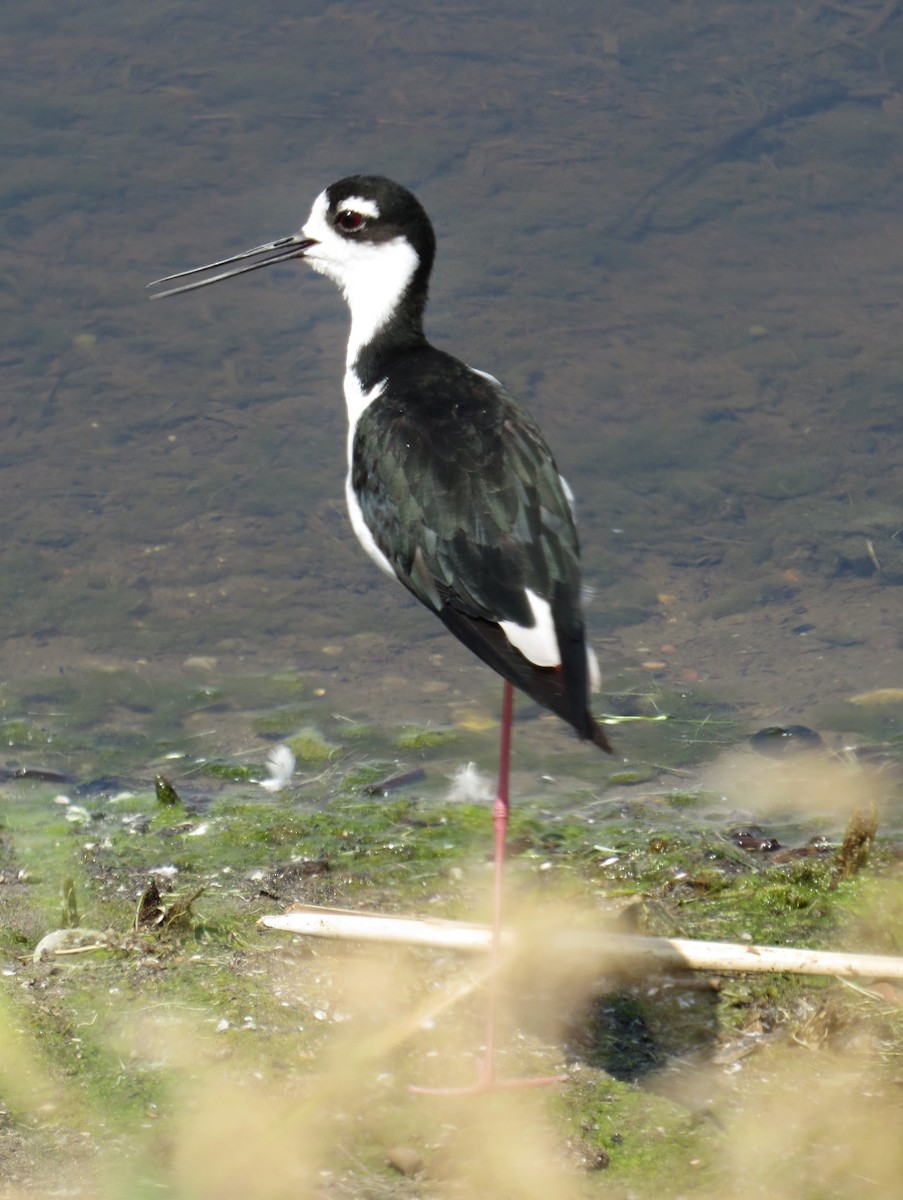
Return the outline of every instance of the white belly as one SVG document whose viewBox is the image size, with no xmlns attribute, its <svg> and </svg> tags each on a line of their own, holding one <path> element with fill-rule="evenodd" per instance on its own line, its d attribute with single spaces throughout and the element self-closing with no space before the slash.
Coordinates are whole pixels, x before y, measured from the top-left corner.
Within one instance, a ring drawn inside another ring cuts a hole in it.
<svg viewBox="0 0 903 1200">
<path fill-rule="evenodd" d="M 372 560 L 384 571 L 389 575 L 396 579 L 394 570 L 385 556 L 378 547 L 370 531 L 365 522 L 363 514 L 352 486 L 350 467 L 346 480 L 346 499 L 352 527 L 361 545 Z"/>
</svg>

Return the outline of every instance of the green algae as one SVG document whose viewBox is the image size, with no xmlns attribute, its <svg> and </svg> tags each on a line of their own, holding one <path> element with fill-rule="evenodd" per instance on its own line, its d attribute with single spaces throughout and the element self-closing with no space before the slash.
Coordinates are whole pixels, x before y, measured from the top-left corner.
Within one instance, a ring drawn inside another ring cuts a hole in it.
<svg viewBox="0 0 903 1200">
<path fill-rule="evenodd" d="M 309 763 L 319 763 L 328 761 L 341 751 L 341 747 L 328 741 L 318 729 L 311 725 L 301 729 L 286 739 L 286 743 L 300 762 Z"/>
<path fill-rule="evenodd" d="M 284 738 L 300 725 L 309 722 L 314 711 L 314 705 L 293 705 L 260 715 L 253 720 L 253 728 L 256 733 L 269 738 Z"/>
<path fill-rule="evenodd" d="M 657 771 L 652 767 L 643 767 L 634 769 L 615 771 L 609 774 L 607 782 L 611 786 L 632 786 L 649 782 L 657 776 Z"/>
<path fill-rule="evenodd" d="M 11 748 L 36 748 L 49 745 L 53 740 L 50 734 L 45 730 L 25 719 L 10 719 L 0 723 L 0 743 Z"/>
<path fill-rule="evenodd" d="M 129 1009 L 151 980 L 159 1012 L 206 1014 L 209 1054 L 218 1054 L 212 1026 L 218 1024 L 235 1071 L 272 1071 L 272 1065 L 329 1053 L 330 1022 L 293 1020 L 260 983 L 272 970 L 272 936 L 255 931 L 249 919 L 273 904 L 255 898 L 252 877 L 262 873 L 266 890 L 283 889 L 282 901 L 294 898 L 383 910 L 417 911 L 426 895 L 439 895 L 446 914 L 467 915 L 473 868 L 489 845 L 487 808 L 402 799 L 373 803 L 350 790 L 324 807 L 264 803 L 237 784 L 235 792 L 215 799 L 203 817 L 211 831 L 198 838 L 154 818 L 144 834 L 110 830 L 104 844 L 85 853 L 81 834 L 56 822 L 40 883 L 31 884 L 32 903 L 47 910 L 58 894 L 57 871 L 76 866 L 86 923 L 118 926 L 124 937 L 120 956 L 58 970 L 51 998 L 27 1010 L 30 1042 L 70 1080 L 83 1125 L 103 1125 L 116 1138 L 160 1106 L 178 1108 L 179 1069 L 151 1068 L 141 1053 L 123 1058 Z M 536 900 L 616 893 L 628 882 L 630 894 L 643 898 L 641 927 L 651 932 L 759 941 L 836 945 L 857 930 L 851 922 L 872 917 L 881 879 L 870 872 L 832 891 L 827 864 L 806 862 L 771 868 L 701 832 L 661 836 L 629 824 L 605 829 L 627 867 L 603 881 L 586 823 L 514 810 L 512 880 L 539 890 Z M 605 1161 L 619 1188 L 658 1185 L 666 1196 L 713 1176 L 710 1136 L 681 1101 L 642 1084 L 685 1056 L 706 1052 L 761 1011 L 773 1020 L 807 998 L 823 997 L 830 984 L 751 975 L 726 981 L 703 1005 L 684 1006 L 679 988 L 657 998 L 643 988 L 610 989 L 572 1028 L 571 1045 L 580 1074 L 555 1104 L 562 1125 L 592 1161 Z M 177 892 L 204 885 L 188 928 L 132 941 L 125 936 L 130 909 L 110 882 L 139 879 L 164 850 L 178 870 Z M 308 1014 L 323 1003 L 323 985 L 312 981 L 332 959 L 326 944 L 317 949 L 303 1007 Z M 360 1153 L 377 1173 L 387 1131 L 363 1129 Z M 698 797 L 676 792 L 674 804 L 691 809 Z M 418 1136 L 419 1119 L 408 1112 L 403 1121 Z M 140 1139 L 136 1152 L 153 1157 L 152 1146 Z M 60 1108 L 59 1121 L 74 1111 L 72 1099 Z M 691 878 L 674 888 L 674 870 Z"/>
<path fill-rule="evenodd" d="M 457 731 L 428 728 L 419 728 L 413 727 L 404 730 L 397 735 L 395 743 L 400 750 L 420 750 L 451 745 L 457 742 L 460 736 Z"/>
<path fill-rule="evenodd" d="M 266 777 L 267 773 L 265 768 L 261 765 L 242 765 L 226 762 L 204 761 L 193 764 L 192 773 L 196 776 L 205 776 L 211 778 L 235 783 L 252 782 Z"/>
<path fill-rule="evenodd" d="M 171 1020 L 197 1014 L 196 1053 L 214 1064 L 225 1046 L 234 1073 L 274 1073 L 299 1089 L 343 1028 L 330 1015 L 345 1003 L 331 978 L 349 958 L 326 943 L 306 945 L 255 929 L 254 917 L 294 901 L 413 913 L 466 917 L 485 916 L 490 819 L 487 805 L 447 804 L 428 786 L 407 797 L 363 797 L 360 789 L 399 769 L 391 759 L 334 765 L 320 782 L 295 785 L 275 800 L 223 763 L 203 763 L 188 779 L 208 779 L 219 789 L 203 798 L 189 795 L 184 821 L 155 809 L 151 780 L 126 802 L 130 817 L 144 811 L 146 820 L 122 822 L 122 805 L 103 793 L 86 801 L 90 824 L 71 825 L 52 804 L 49 788 L 32 788 L 31 815 L 5 802 L 4 846 L 28 867 L 17 904 L 7 903 L 3 947 L 21 955 L 58 918 L 60 887 L 73 881 L 83 924 L 119 931 L 121 950 L 111 958 L 64 962 L 55 969 L 20 967 L 16 973 L 51 981 L 50 991 L 35 1005 L 16 992 L 17 1019 L 27 1016 L 28 1044 L 56 1068 L 67 1096 L 56 1119 L 106 1131 L 115 1143 L 130 1130 L 125 1169 L 166 1174 L 153 1139 L 135 1132 L 150 1112 L 165 1112 L 162 1127 L 178 1138 L 180 1058 L 161 1068 L 129 1033 L 136 1009 L 152 986 L 155 1010 Z M 538 907 L 631 898 L 635 928 L 651 933 L 789 944 L 864 946 L 884 890 L 880 874 L 869 868 L 847 883 L 832 888 L 829 862 L 809 859 L 779 867 L 741 851 L 701 821 L 710 796 L 677 788 L 664 798 L 662 809 L 685 814 L 692 824 L 678 832 L 642 806 L 591 824 L 567 807 L 586 795 L 577 788 L 561 810 L 529 796 L 515 805 L 511 830 L 510 883 Z M 789 1025 L 800 1005 L 822 1003 L 832 984 L 770 976 L 734 977 L 708 993 L 613 983 L 572 1020 L 567 1039 L 575 1080 L 553 1103 L 559 1125 L 586 1161 L 607 1165 L 607 1187 L 671 1195 L 717 1179 L 709 1130 L 694 1117 L 680 1088 L 689 1085 L 676 1064 L 709 1054 L 755 1019 Z M 202 890 L 182 928 L 132 935 L 133 902 L 152 870 L 165 864 L 175 874 L 160 883 L 166 905 Z M 397 1116 L 360 1125 L 357 1158 L 381 1178 L 387 1138 L 424 1139 L 423 1112 L 402 1102 Z M 382 1070 L 411 1070 L 411 1052 L 385 1052 Z M 295 982 L 291 1006 L 278 999 L 279 972 L 288 969 Z M 634 697 L 633 704 L 659 709 L 665 695 Z M 674 1095 L 655 1081 L 674 1076 Z M 441 755 L 442 744 L 419 749 Z M 417 971 L 432 969 L 424 954 Z"/>
</svg>

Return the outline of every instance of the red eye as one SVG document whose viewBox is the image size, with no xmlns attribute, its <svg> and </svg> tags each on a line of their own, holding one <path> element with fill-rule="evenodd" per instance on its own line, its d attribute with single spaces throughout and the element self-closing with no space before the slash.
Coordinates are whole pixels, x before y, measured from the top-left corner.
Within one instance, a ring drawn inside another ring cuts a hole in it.
<svg viewBox="0 0 903 1200">
<path fill-rule="evenodd" d="M 336 224 L 342 229 L 346 231 L 354 231 L 360 228 L 364 224 L 364 219 L 363 215 L 355 211 L 349 210 L 343 210 L 338 213 L 336 217 Z"/>
</svg>

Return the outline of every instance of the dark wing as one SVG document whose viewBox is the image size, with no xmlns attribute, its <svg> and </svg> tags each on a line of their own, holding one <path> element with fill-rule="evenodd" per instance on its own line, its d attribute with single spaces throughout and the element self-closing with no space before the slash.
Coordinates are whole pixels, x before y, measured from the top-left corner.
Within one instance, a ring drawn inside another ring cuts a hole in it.
<svg viewBox="0 0 903 1200">
<path fill-rule="evenodd" d="M 580 599 L 579 548 L 570 505 L 552 456 L 535 421 L 497 383 L 430 347 L 395 362 L 383 393 L 362 415 L 354 436 L 351 480 L 368 529 L 403 584 L 439 617 L 460 640 L 501 675 L 570 722 L 581 736 L 608 745 L 587 710 L 587 659 Z M 505 621 L 527 628 L 535 625 L 527 590 L 548 601 L 561 668 L 537 665 L 512 645 L 498 623 Z M 417 402 L 401 400 L 414 393 Z"/>
</svg>

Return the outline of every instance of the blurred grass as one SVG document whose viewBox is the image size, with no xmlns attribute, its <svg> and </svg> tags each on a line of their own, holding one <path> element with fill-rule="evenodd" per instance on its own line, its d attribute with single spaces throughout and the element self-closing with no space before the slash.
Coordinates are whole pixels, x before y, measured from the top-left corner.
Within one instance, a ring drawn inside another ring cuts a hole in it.
<svg viewBox="0 0 903 1200">
<path fill-rule="evenodd" d="M 505 984 L 499 1059 L 503 1075 L 567 1070 L 570 1082 L 557 1089 L 436 1102 L 408 1096 L 405 1083 L 471 1079 L 482 1039 L 483 999 L 471 961 L 402 947 L 373 950 L 263 932 L 255 919 L 297 901 L 482 920 L 489 916 L 489 805 L 447 800 L 451 776 L 466 757 L 492 762 L 493 722 L 454 729 L 360 726 L 318 710 L 310 683 L 293 675 L 232 679 L 207 671 L 203 685 L 91 671 L 6 685 L 2 713 L 11 748 L 29 764 L 64 768 L 75 777 L 63 784 L 10 778 L 1 788 L 0 1083 L 6 1116 L 0 1143 L 21 1194 L 47 1195 L 68 1181 L 99 1200 L 167 1193 L 177 1198 L 445 1195 L 448 1188 L 495 1196 L 663 1196 L 891 1197 L 897 1150 L 868 1114 L 898 1122 L 903 1019 L 893 992 L 855 992 L 829 980 L 760 975 L 709 980 L 561 972 L 545 948 L 551 919 L 661 934 L 899 953 L 900 874 L 894 845 L 881 840 L 864 872 L 838 884 L 830 848 L 781 862 L 737 848 L 729 835 L 739 816 L 722 789 L 735 786 L 748 813 L 801 844 L 816 830 L 839 840 L 845 815 L 871 788 L 886 797 L 886 775 L 824 755 L 790 759 L 787 770 L 721 749 L 737 734 L 714 698 L 617 691 L 612 703 L 637 715 L 673 710 L 672 721 L 623 725 L 616 733 L 628 762 L 590 771 L 577 751 L 556 761 L 557 781 L 544 776 L 543 738 L 519 737 L 517 792 L 510 837 L 509 913 L 534 953 Z M 71 878 L 83 926 L 107 931 L 108 950 L 32 962 L 35 944 L 63 920 L 63 890 Z M 273 731 L 331 746 L 329 758 L 300 764 L 289 786 L 275 798 L 258 787 Z M 164 908 L 199 893 L 181 923 L 134 929 L 136 902 L 153 875 Z M 417 1184 L 385 1165 L 391 1148 L 412 1146 L 429 1171 Z M 426 773 L 398 791 L 367 796 L 362 788 L 418 766 Z M 701 756 L 700 729 L 707 753 L 726 765 L 694 780 L 685 765 Z M 153 781 L 163 770 L 181 803 L 159 805 Z M 790 1121 L 780 1098 L 799 1078 L 805 1087 Z M 198 717 L 215 717 L 216 737 L 188 737 Z M 770 1166 L 769 1138 L 794 1165 L 782 1174 Z M 831 803 L 793 811 L 796 789 Z M 239 756 L 223 753 L 226 729 L 246 748 Z M 647 752 L 681 767 L 649 770 Z M 448 1008 L 444 997 L 464 984 L 465 998 Z M 876 1183 L 857 1192 L 859 1166 Z M 800 1191 L 807 1170 L 818 1186 Z"/>
</svg>

